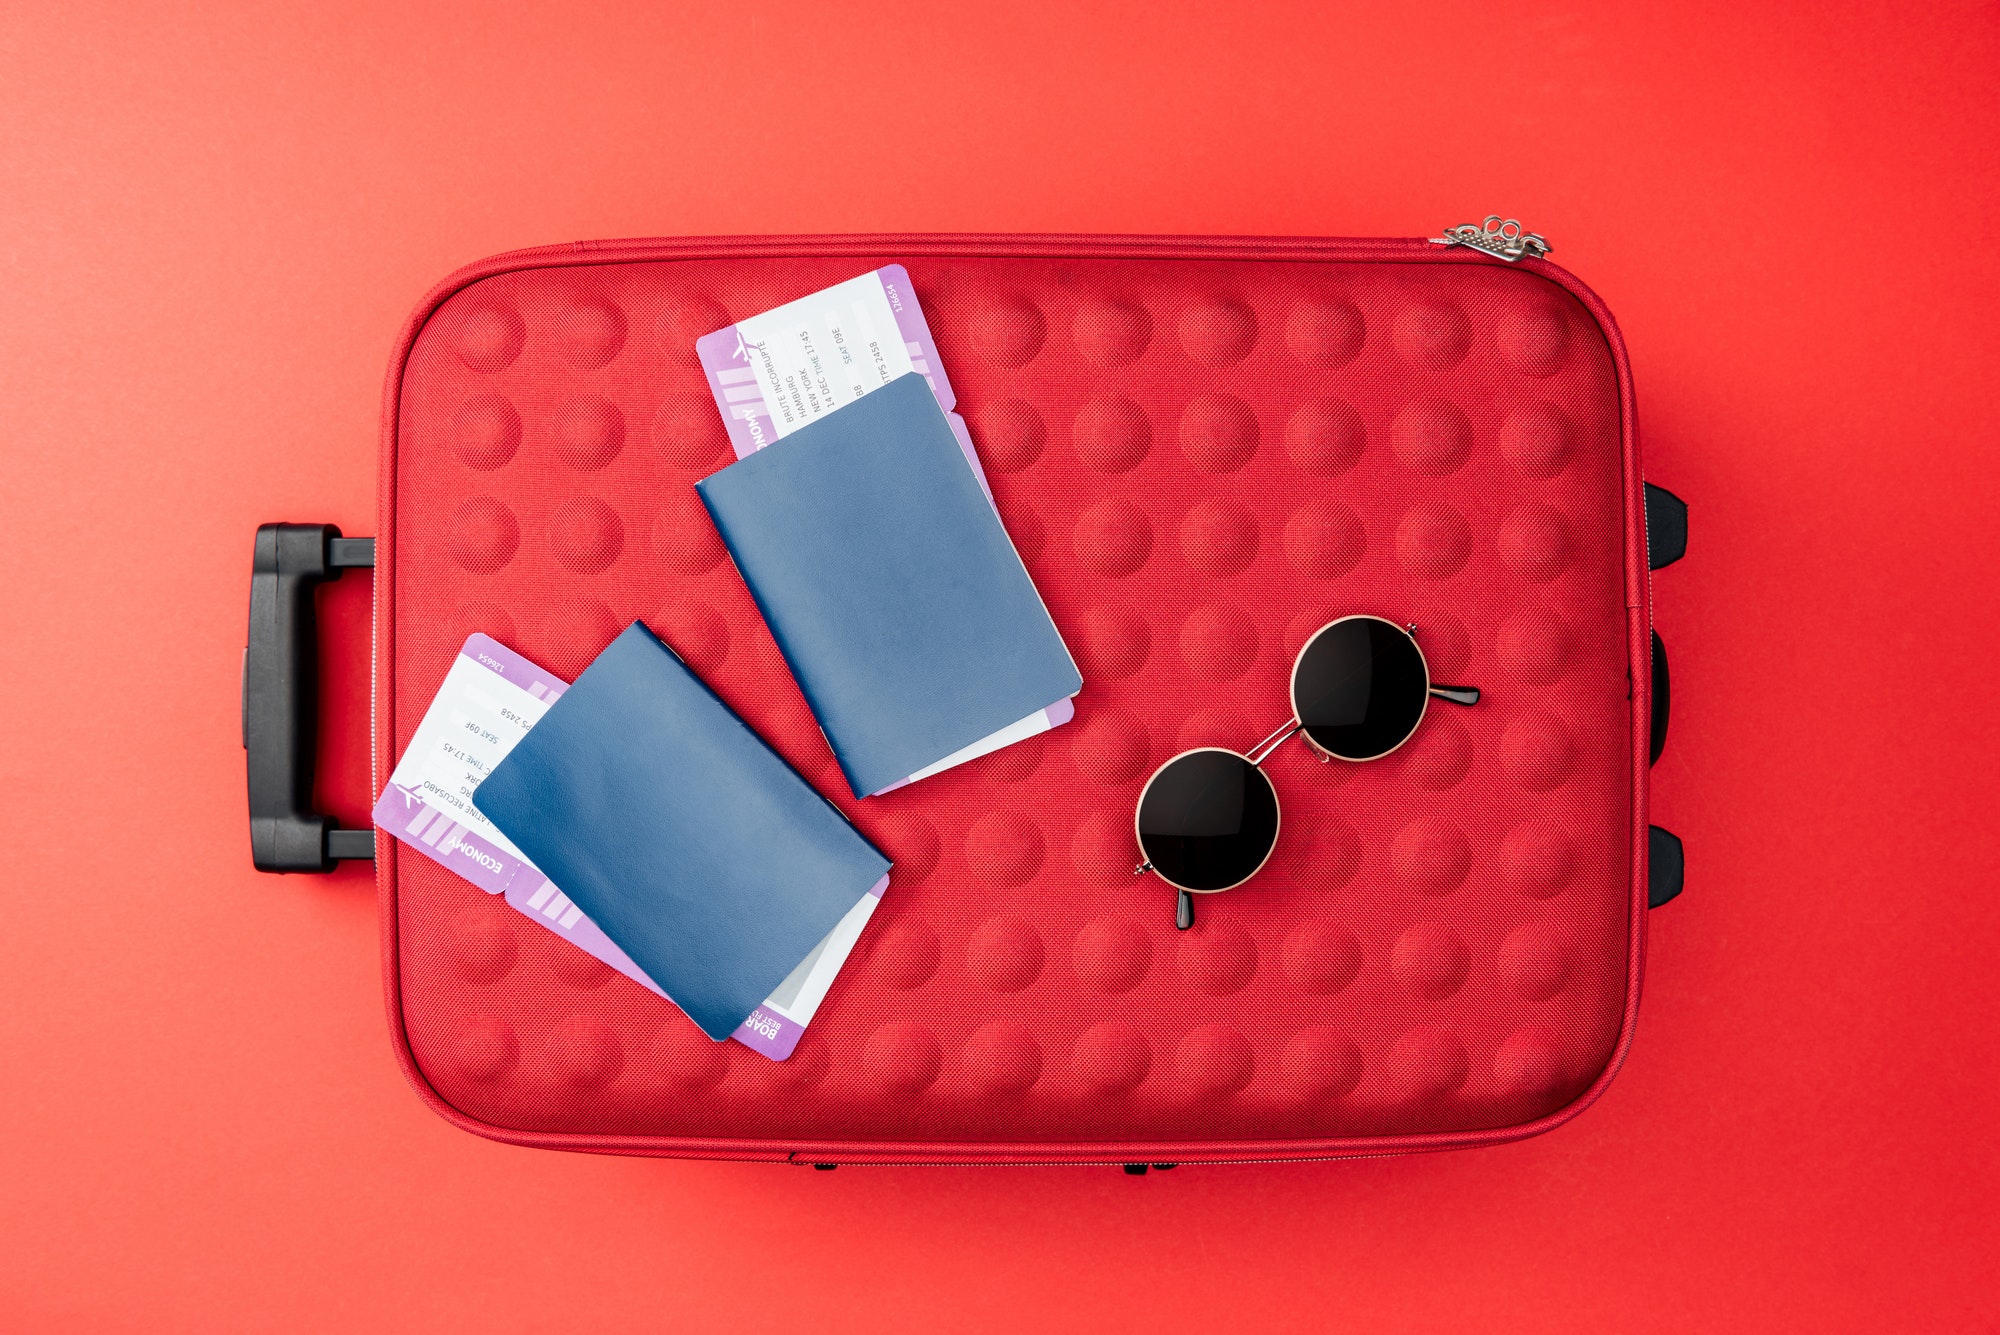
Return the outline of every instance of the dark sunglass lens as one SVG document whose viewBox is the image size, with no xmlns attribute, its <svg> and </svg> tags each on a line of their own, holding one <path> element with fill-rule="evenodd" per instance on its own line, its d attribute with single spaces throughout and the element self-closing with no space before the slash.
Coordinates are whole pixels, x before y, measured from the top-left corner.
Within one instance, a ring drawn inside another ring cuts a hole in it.
<svg viewBox="0 0 2000 1335">
<path fill-rule="evenodd" d="M 1303 729 L 1312 741 L 1332 754 L 1351 760 L 1371 759 L 1392 750 L 1410 735 L 1424 713 L 1428 684 L 1423 658 L 1409 634 L 1374 617 L 1343 620 L 1321 631 L 1303 651 L 1293 676 L 1293 705 Z"/>
<path fill-rule="evenodd" d="M 1144 856 L 1163 877 L 1177 886 L 1204 891 L 1230 888 L 1249 877 L 1263 863 L 1275 843 L 1279 820 L 1277 797 L 1269 779 L 1244 757 L 1221 750 L 1200 750 L 1175 758 L 1156 774 L 1142 796 L 1138 814 L 1139 839 Z"/>
</svg>

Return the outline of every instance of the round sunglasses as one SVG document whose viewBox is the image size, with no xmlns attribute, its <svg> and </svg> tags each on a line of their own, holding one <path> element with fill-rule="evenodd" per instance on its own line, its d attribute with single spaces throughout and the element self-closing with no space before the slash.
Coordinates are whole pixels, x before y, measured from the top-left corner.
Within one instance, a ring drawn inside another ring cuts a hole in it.
<svg viewBox="0 0 2000 1335">
<path fill-rule="evenodd" d="M 1176 923 L 1183 931 L 1193 925 L 1193 895 L 1225 891 L 1245 883 L 1266 864 L 1276 845 L 1281 819 L 1276 789 L 1260 766 L 1277 747 L 1296 733 L 1324 760 L 1369 761 L 1391 754 L 1415 733 L 1433 696 L 1467 707 L 1479 702 L 1478 688 L 1434 684 L 1414 631 L 1375 615 L 1340 617 L 1309 637 L 1294 663 L 1290 683 L 1291 720 L 1243 754 L 1220 747 L 1197 747 L 1170 758 L 1155 771 L 1138 797 L 1134 828 L 1143 860 L 1134 874 L 1150 872 L 1178 890 Z"/>
</svg>

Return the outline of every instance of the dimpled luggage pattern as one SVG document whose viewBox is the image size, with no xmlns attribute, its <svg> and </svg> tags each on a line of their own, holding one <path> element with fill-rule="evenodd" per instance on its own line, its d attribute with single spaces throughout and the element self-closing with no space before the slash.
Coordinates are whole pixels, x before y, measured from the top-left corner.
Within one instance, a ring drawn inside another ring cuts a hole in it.
<svg viewBox="0 0 2000 1335">
<path fill-rule="evenodd" d="M 437 866 L 384 840 L 380 874 L 392 1020 L 409 1074 L 432 1106 L 469 1129 L 526 1143 L 629 1152 L 833 1160 L 1192 1160 L 1366 1153 L 1503 1139 L 1555 1124 L 1608 1081 L 1630 1035 L 1643 934 L 1644 672 L 1627 674 L 1648 624 L 1628 386 L 1616 335 L 1595 299 L 1559 271 L 1409 243 L 1223 243 L 945 238 L 558 247 L 487 262 L 442 285 L 414 316 L 388 387 L 377 625 L 377 783 L 405 746 L 465 635 L 480 629 L 571 678 L 633 618 L 641 618 L 896 861 L 883 905 L 790 1062 L 711 1042 L 668 1005 Z M 892 260 L 907 264 L 1008 526 L 1086 677 L 1073 724 L 879 799 L 854 800 L 690 485 L 732 458 L 692 350 L 698 335 Z M 1278 849 L 1250 885 L 1198 901 L 1195 929 L 1175 931 L 1171 890 L 1134 872 L 1133 804 L 1154 766 L 1194 744 L 1246 748 L 1287 718 L 1288 670 L 1310 631 L 1351 611 L 1413 623 L 1437 680 L 1482 687 L 1477 708 L 1434 704 L 1409 745 L 1376 764 L 1320 763 L 1296 740 L 1268 762 L 1284 809 Z"/>
</svg>

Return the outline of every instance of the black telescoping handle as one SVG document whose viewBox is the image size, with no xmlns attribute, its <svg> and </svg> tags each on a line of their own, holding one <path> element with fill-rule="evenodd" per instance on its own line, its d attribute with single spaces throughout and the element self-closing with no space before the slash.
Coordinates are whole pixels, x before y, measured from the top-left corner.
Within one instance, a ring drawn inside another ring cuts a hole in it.
<svg viewBox="0 0 2000 1335">
<path fill-rule="evenodd" d="M 312 810 L 318 717 L 316 588 L 348 568 L 373 568 L 374 539 L 345 539 L 333 524 L 277 524 L 260 525 L 255 538 L 249 612 L 249 635 L 242 672 L 242 739 L 245 750 L 252 853 L 256 869 L 268 872 L 330 872 L 339 860 L 373 858 L 373 830 L 341 830 L 333 819 Z"/>
</svg>

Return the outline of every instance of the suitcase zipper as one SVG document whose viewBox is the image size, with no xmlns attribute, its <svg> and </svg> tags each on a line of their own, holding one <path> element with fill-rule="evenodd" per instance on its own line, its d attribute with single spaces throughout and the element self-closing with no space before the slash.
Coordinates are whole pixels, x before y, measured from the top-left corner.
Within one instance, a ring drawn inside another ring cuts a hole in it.
<svg viewBox="0 0 2000 1335">
<path fill-rule="evenodd" d="M 1551 253 L 1552 248 L 1540 234 L 1525 231 L 1517 219 L 1503 219 L 1498 215 L 1488 215 L 1481 224 L 1463 224 L 1447 229 L 1442 236 L 1429 239 L 1432 244 L 1468 247 L 1512 264 L 1525 256 L 1541 258 Z"/>
</svg>

